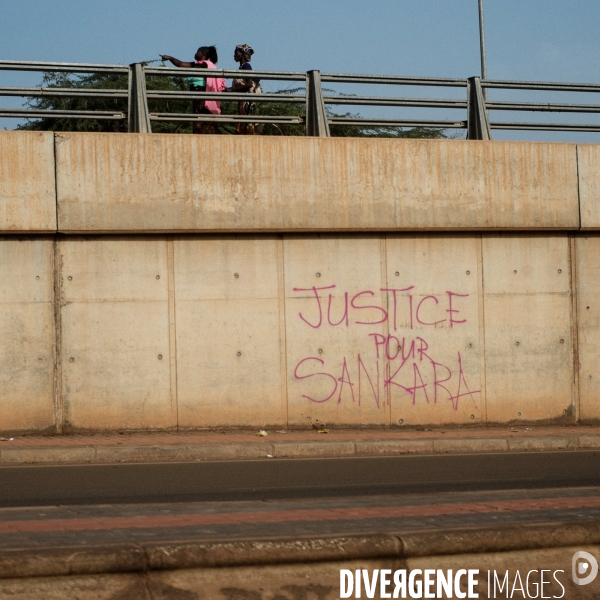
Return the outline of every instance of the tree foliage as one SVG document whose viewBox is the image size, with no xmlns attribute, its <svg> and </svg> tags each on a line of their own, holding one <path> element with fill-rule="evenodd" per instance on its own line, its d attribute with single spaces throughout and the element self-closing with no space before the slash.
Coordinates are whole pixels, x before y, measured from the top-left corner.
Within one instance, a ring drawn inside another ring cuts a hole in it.
<svg viewBox="0 0 600 600">
<path fill-rule="evenodd" d="M 32 97 L 24 104 L 29 108 L 39 110 L 101 111 L 117 111 L 127 114 L 127 98 L 91 98 L 54 96 Z M 56 119 L 44 117 L 37 119 L 31 119 L 16 128 L 23 130 L 100 132 L 126 132 L 128 128 L 127 120 L 115 120 L 64 118 Z M 41 86 L 45 88 L 107 89 L 128 90 L 128 77 L 122 74 L 101 74 L 79 75 L 60 73 L 44 73 Z M 338 137 L 426 138 L 435 139 L 447 137 L 445 130 L 419 127 L 414 128 L 332 125 L 331 136 Z M 256 114 L 272 116 L 305 116 L 305 103 L 277 102 L 259 102 Z M 149 110 L 153 113 L 192 113 L 191 102 L 187 100 L 149 99 Z M 186 77 L 147 76 L 147 90 L 187 91 Z M 304 124 L 292 125 L 266 125 L 261 128 L 261 135 L 305 136 Z M 184 122 L 152 121 L 153 133 L 191 133 L 193 124 Z M 237 115 L 237 101 L 226 101 L 226 93 L 221 105 L 223 115 Z M 327 107 L 329 117 L 356 117 L 360 115 L 348 113 L 337 114 Z M 222 133 L 235 134 L 235 125 L 219 125 Z M 280 90 L 274 93 L 291 94 L 303 92 L 303 88 Z"/>
</svg>

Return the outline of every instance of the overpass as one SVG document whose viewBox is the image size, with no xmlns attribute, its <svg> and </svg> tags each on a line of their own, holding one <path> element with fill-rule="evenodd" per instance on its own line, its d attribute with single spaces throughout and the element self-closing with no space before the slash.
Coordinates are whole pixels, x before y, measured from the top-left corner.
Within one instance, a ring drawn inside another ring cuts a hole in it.
<svg viewBox="0 0 600 600">
<path fill-rule="evenodd" d="M 415 140 L 64 133 L 0 131 L 0 268 L 2 275 L 0 329 L 0 431 L 7 433 L 254 427 L 483 425 L 553 423 L 591 423 L 599 421 L 600 353 L 600 236 L 600 147 L 594 145 L 446 140 Z"/>
</svg>

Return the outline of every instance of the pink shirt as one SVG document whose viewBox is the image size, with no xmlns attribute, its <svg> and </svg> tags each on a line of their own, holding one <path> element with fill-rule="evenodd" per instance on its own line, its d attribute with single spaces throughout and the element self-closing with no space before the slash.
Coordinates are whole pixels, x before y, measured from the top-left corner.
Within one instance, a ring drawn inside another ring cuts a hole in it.
<svg viewBox="0 0 600 600">
<path fill-rule="evenodd" d="M 226 83 L 223 78 L 215 77 L 210 77 L 206 76 L 206 92 L 223 92 L 226 87 Z M 213 114 L 221 114 L 220 101 L 205 100 L 204 104 L 206 109 Z M 206 60 L 202 61 L 196 61 L 195 65 L 206 64 L 208 69 L 217 69 L 216 65 L 211 60 Z"/>
</svg>

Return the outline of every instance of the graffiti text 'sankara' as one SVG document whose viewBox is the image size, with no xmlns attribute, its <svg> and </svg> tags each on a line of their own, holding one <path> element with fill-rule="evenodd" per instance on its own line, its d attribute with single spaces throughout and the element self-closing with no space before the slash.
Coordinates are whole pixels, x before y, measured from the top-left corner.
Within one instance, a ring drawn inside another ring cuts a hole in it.
<svg viewBox="0 0 600 600">
<path fill-rule="evenodd" d="M 321 357 L 307 356 L 298 362 L 294 370 L 295 381 L 309 383 L 312 389 L 315 385 L 323 392 L 317 396 L 315 390 L 301 395 L 304 399 L 320 404 L 334 399 L 340 405 L 345 397 L 361 406 L 363 399 L 371 399 L 379 409 L 390 402 L 391 391 L 395 389 L 408 396 L 414 406 L 420 400 L 433 405 L 448 401 L 454 411 L 458 411 L 460 398 L 468 397 L 477 410 L 476 396 L 482 392 L 472 389 L 468 384 L 460 351 L 456 351 L 455 358 L 446 364 L 434 358 L 434 352 L 424 337 L 412 335 L 408 337 L 364 332 L 369 342 L 367 352 L 350 358 L 345 356 L 335 365 L 327 365 Z M 418 296 L 414 285 L 403 288 L 383 288 L 377 291 L 366 290 L 355 293 L 345 292 L 334 294 L 337 285 L 319 287 L 293 288 L 293 292 L 302 293 L 304 298 L 313 300 L 311 309 L 297 314 L 304 324 L 314 330 L 328 327 L 379 326 L 387 324 L 388 330 L 396 332 L 400 329 L 445 328 L 454 329 L 468 322 L 460 310 L 460 301 L 470 296 L 450 291 L 437 295 Z M 378 295 L 383 306 L 375 302 Z"/>
</svg>

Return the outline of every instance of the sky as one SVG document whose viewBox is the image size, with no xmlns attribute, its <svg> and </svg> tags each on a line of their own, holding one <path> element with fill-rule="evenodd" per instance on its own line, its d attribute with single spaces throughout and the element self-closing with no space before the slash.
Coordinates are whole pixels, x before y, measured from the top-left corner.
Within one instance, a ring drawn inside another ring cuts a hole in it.
<svg viewBox="0 0 600 600">
<path fill-rule="evenodd" d="M 125 64 L 156 59 L 161 52 L 190 61 L 197 46 L 216 44 L 220 55 L 219 67 L 234 68 L 233 51 L 236 44 L 249 43 L 255 50 L 252 63 L 255 69 L 334 72 L 360 74 L 365 73 L 462 78 L 480 74 L 479 41 L 477 0 L 305 0 L 301 3 L 279 0 L 193 2 L 189 0 L 59 0 L 1 0 L 0 59 Z M 596 0 L 485 0 L 486 34 L 489 78 L 600 83 L 600 37 L 598 33 L 600 3 Z M 517 95 L 496 91 L 494 98 L 556 101 L 600 104 L 599 95 Z M 364 94 L 452 97 L 451 90 L 413 89 L 358 90 Z M 20 75 L 0 70 L 0 85 L 36 85 L 41 75 Z M 399 117 L 456 119 L 459 115 L 450 111 L 427 113 L 400 109 Z M 496 139 L 548 139 L 548 134 L 493 132 Z M 550 139 L 600 142 L 600 134 L 553 134 Z M 518 115 L 524 120 L 567 121 L 569 116 L 557 115 Z M 596 114 L 571 117 L 576 122 L 600 123 Z M 517 120 L 516 114 L 494 113 L 495 120 Z M 17 106 L 12 99 L 0 98 L 0 107 Z M 13 128 L 16 121 L 3 119 L 0 127 Z"/>
</svg>

